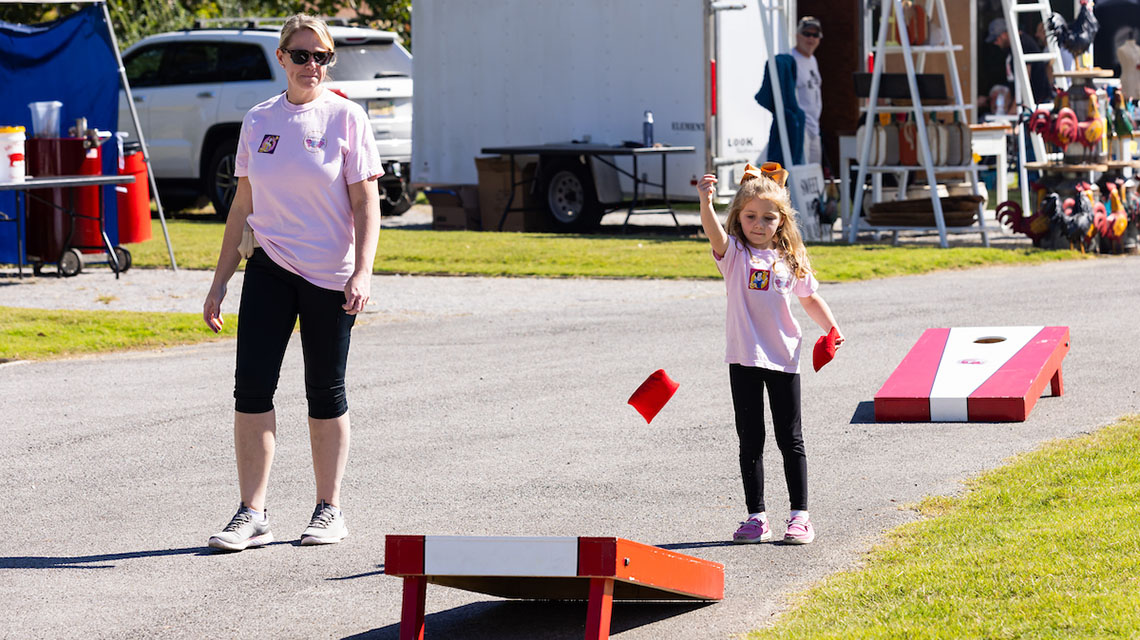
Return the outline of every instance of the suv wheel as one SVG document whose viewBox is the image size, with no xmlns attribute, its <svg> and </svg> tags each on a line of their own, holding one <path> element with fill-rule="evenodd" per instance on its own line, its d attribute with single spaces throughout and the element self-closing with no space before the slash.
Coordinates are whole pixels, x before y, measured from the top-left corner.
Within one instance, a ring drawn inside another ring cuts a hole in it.
<svg viewBox="0 0 1140 640">
<path fill-rule="evenodd" d="M 217 217 L 223 221 L 227 218 L 230 205 L 235 194 L 238 180 L 234 175 L 237 141 L 233 140 L 228 140 L 219 144 L 215 149 L 206 167 L 205 180 L 205 190 L 212 203 Z"/>
</svg>

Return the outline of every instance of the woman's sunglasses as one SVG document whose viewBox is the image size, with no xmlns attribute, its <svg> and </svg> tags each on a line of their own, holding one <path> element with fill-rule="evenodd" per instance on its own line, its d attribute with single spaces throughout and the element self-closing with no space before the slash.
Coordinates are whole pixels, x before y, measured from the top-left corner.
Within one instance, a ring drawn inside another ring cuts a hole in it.
<svg viewBox="0 0 1140 640">
<path fill-rule="evenodd" d="M 318 65 L 325 66 L 331 63 L 335 60 L 335 51 L 318 51 L 312 52 L 301 49 L 287 49 L 281 48 L 280 50 L 288 55 L 294 64 L 299 65 L 304 65 L 308 63 L 311 57 Z"/>
</svg>

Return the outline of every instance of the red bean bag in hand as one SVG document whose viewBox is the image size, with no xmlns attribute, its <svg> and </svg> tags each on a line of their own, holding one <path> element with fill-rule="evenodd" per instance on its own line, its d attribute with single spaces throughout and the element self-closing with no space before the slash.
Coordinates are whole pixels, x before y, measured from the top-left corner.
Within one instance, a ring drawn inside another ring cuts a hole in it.
<svg viewBox="0 0 1140 640">
<path fill-rule="evenodd" d="M 638 388 L 631 396 L 628 401 L 646 420 L 648 425 L 657 414 L 669 400 L 675 392 L 679 385 L 669 377 L 663 369 L 659 369 L 651 374 Z"/>
<path fill-rule="evenodd" d="M 819 338 L 815 344 L 813 352 L 813 367 L 816 372 L 833 359 L 837 350 L 836 341 L 839 335 L 836 328 L 832 327 L 828 334 Z"/>
</svg>

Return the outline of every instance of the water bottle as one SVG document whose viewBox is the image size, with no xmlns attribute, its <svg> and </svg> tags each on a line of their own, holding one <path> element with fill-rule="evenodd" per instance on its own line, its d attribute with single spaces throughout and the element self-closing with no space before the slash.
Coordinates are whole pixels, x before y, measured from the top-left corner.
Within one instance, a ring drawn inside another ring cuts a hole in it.
<svg viewBox="0 0 1140 640">
<path fill-rule="evenodd" d="M 653 147 L 653 115 L 651 111 L 647 110 L 644 112 L 643 133 L 643 147 Z"/>
</svg>

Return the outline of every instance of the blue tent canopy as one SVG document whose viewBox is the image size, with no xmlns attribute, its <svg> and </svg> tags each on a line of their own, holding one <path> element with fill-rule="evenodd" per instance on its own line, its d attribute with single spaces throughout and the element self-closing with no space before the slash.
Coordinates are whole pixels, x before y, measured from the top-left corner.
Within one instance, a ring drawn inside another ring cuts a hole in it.
<svg viewBox="0 0 1140 640">
<path fill-rule="evenodd" d="M 86 118 L 89 128 L 115 132 L 118 128 L 118 104 L 121 85 L 129 92 L 106 7 L 98 2 L 73 14 L 50 23 L 29 25 L 0 22 L 0 86 L 4 87 L 3 98 L 0 102 L 0 126 L 25 126 L 31 136 L 32 128 L 31 113 L 27 105 L 32 102 L 58 100 L 63 103 L 60 115 L 60 127 L 63 132 L 79 117 Z M 112 245 L 118 245 L 118 221 L 115 190 L 102 188 L 106 232 Z M 0 225 L 0 263 L 18 262 L 15 225 Z M 103 144 L 102 149 L 102 172 L 106 175 L 118 174 L 118 152 L 115 144 Z M 16 200 L 13 192 L 0 192 L 0 211 L 15 212 Z M 165 220 L 158 202 L 159 212 L 165 235 Z M 167 236 L 167 244 L 173 266 L 173 253 Z"/>
</svg>

